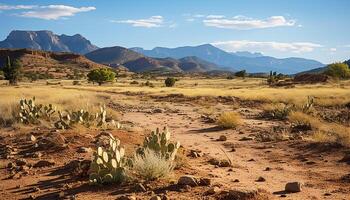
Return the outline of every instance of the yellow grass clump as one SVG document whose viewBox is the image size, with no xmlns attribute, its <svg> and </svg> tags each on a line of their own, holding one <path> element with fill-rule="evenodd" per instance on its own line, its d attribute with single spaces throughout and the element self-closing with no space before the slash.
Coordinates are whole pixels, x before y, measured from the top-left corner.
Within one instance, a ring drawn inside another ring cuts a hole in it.
<svg viewBox="0 0 350 200">
<path fill-rule="evenodd" d="M 320 120 L 315 117 L 309 115 L 299 111 L 293 111 L 295 112 L 290 112 L 288 116 L 288 120 L 293 124 L 298 125 L 305 125 L 309 126 L 313 129 L 318 129 L 322 126 L 322 122 L 320 122 Z"/>
<path fill-rule="evenodd" d="M 235 112 L 223 112 L 219 117 L 217 121 L 218 126 L 225 128 L 235 128 L 240 125 L 243 124 L 243 121 L 239 113 Z"/>
</svg>

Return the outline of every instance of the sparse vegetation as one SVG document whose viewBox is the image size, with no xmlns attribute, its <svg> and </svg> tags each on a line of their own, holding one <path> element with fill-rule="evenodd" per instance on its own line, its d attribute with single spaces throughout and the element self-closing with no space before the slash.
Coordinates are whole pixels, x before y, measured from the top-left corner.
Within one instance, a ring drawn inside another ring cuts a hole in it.
<svg viewBox="0 0 350 200">
<path fill-rule="evenodd" d="M 243 71 L 239 71 L 235 73 L 235 76 L 238 77 L 245 78 L 247 74 L 246 71 L 247 70 L 241 70 Z"/>
<path fill-rule="evenodd" d="M 239 113 L 235 112 L 223 112 L 219 117 L 217 121 L 218 126 L 225 128 L 235 128 L 243 123 L 242 119 Z"/>
</svg>

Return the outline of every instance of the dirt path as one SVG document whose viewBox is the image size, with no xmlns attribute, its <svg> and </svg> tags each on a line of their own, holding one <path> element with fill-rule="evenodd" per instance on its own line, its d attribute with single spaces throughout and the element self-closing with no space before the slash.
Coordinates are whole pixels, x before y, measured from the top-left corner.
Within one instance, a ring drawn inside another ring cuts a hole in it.
<svg viewBox="0 0 350 200">
<path fill-rule="evenodd" d="M 138 126 L 150 131 L 162 126 L 167 125 L 171 131 L 175 139 L 179 141 L 186 149 L 201 150 L 205 156 L 196 160 L 195 165 L 190 165 L 196 171 L 198 175 L 206 175 L 211 177 L 215 182 L 228 188 L 233 187 L 240 187 L 248 189 L 262 188 L 270 192 L 275 194 L 276 198 L 291 199 L 348 199 L 350 188 L 348 184 L 344 184 L 334 181 L 350 171 L 350 166 L 338 163 L 339 158 L 326 153 L 322 154 L 318 153 L 309 153 L 301 149 L 292 147 L 294 143 L 289 141 L 279 142 L 258 142 L 254 140 L 248 141 L 240 141 L 243 137 L 253 136 L 261 130 L 272 128 L 274 126 L 278 126 L 278 122 L 252 119 L 246 118 L 243 126 L 236 130 L 224 130 L 216 129 L 214 124 L 203 123 L 200 119 L 200 114 L 194 111 L 196 107 L 186 104 L 172 103 L 167 106 L 178 111 L 176 112 L 149 113 L 139 110 L 125 113 L 122 119 L 133 122 Z M 211 156 L 220 159 L 225 159 L 228 155 L 233 162 L 233 168 L 218 168 L 206 162 Z M 305 184 L 304 189 L 301 193 L 287 194 L 283 192 L 285 184 L 294 181 L 299 181 Z M 219 142 L 215 140 L 221 135 L 227 136 L 228 140 L 224 142 Z M 267 180 L 263 182 L 258 182 L 257 180 L 261 176 Z M 235 148 L 236 152 L 231 152 L 232 146 Z"/>
</svg>

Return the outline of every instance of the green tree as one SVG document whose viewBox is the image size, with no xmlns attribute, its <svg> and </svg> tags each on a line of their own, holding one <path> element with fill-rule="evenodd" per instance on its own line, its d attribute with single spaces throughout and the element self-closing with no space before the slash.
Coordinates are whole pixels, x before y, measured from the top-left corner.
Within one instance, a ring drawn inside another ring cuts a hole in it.
<svg viewBox="0 0 350 200">
<path fill-rule="evenodd" d="M 10 85 L 16 85 L 18 81 L 20 74 L 21 67 L 21 63 L 17 60 L 16 60 L 13 62 L 11 62 L 10 57 L 7 57 L 6 63 L 2 70 L 4 74 L 5 78 L 5 80 L 8 80 Z"/>
<path fill-rule="evenodd" d="M 324 73 L 329 76 L 334 77 L 332 78 L 345 79 L 350 78 L 350 70 L 348 65 L 344 63 L 335 63 L 328 65 L 326 71 Z"/>
<path fill-rule="evenodd" d="M 89 72 L 87 75 L 89 81 L 96 82 L 100 85 L 101 85 L 106 82 L 110 82 L 114 80 L 115 80 L 116 73 L 111 70 L 112 69 L 102 68 L 98 68 L 100 69 L 95 69 Z"/>
<path fill-rule="evenodd" d="M 172 77 L 169 77 L 165 79 L 165 86 L 168 87 L 173 87 L 175 85 L 176 79 Z"/>
<path fill-rule="evenodd" d="M 235 73 L 235 76 L 245 78 L 246 76 L 246 70 L 241 70 L 243 71 L 239 71 Z"/>
</svg>

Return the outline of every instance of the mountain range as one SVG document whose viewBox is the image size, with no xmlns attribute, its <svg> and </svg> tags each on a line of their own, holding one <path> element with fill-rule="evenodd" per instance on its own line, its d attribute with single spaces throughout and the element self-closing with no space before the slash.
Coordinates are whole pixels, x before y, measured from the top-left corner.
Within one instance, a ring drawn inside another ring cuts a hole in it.
<svg viewBox="0 0 350 200">
<path fill-rule="evenodd" d="M 79 34 L 71 36 L 65 35 L 57 35 L 50 31 L 20 31 L 16 30 L 11 32 L 4 41 L 0 41 L 0 48 L 24 48 L 31 49 L 48 51 L 57 52 L 71 52 L 73 53 L 84 54 L 95 50 L 99 48 L 94 45 L 88 40 Z"/>
<path fill-rule="evenodd" d="M 206 44 L 202 45 L 196 46 L 191 46 L 172 48 L 157 47 L 151 50 L 145 50 L 141 48 L 130 48 L 133 50 L 150 57 L 162 58 L 166 57 L 170 57 L 178 59 L 189 56 L 195 56 L 199 58 L 215 64 L 222 67 L 228 68 L 234 70 L 246 70 L 251 73 L 274 71 L 276 71 L 280 73 L 291 74 L 324 66 L 325 65 L 317 61 L 308 59 L 300 58 L 288 58 L 280 59 L 268 56 L 264 56 L 261 54 L 255 54 L 244 52 L 242 57 L 242 52 L 234 53 L 230 53 L 222 50 L 210 44 Z"/>
<path fill-rule="evenodd" d="M 11 32 L 5 40 L 0 42 L 0 48 L 12 49 L 15 48 L 23 48 L 57 52 L 68 52 L 80 54 L 86 54 L 86 57 L 98 63 L 114 66 L 123 65 L 133 71 L 145 71 L 161 69 L 182 72 L 198 72 L 216 70 L 228 70 L 232 71 L 245 70 L 250 73 L 276 71 L 279 73 L 292 74 L 317 68 L 323 67 L 325 65 L 315 60 L 300 58 L 287 58 L 281 59 L 263 55 L 259 53 L 241 52 L 227 52 L 210 44 L 205 44 L 197 46 L 188 46 L 173 48 L 157 47 L 151 50 L 147 50 L 138 47 L 128 49 L 121 47 L 109 47 L 100 49 L 85 38 L 79 34 L 71 36 L 65 35 L 57 35 L 50 31 L 17 31 Z"/>
</svg>

